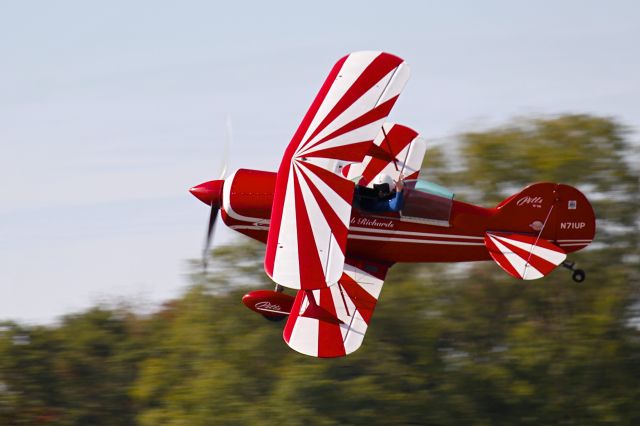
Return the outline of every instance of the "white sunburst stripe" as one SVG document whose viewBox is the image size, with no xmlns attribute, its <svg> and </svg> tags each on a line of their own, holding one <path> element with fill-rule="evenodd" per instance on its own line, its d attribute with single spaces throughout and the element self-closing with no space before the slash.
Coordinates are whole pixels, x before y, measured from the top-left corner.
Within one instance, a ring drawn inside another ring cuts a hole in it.
<svg viewBox="0 0 640 426">
<path fill-rule="evenodd" d="M 368 326 L 362 317 L 359 311 L 356 311 L 351 322 L 351 326 L 344 337 L 343 336 L 344 342 L 343 343 L 347 354 L 351 353 L 356 350 L 360 347 L 364 338 Z"/>
<path fill-rule="evenodd" d="M 293 165 L 290 165 L 288 180 L 282 213 L 280 232 L 278 236 L 278 247 L 275 254 L 272 279 L 277 283 L 287 284 L 288 287 L 295 283 L 300 287 L 300 273 L 298 259 L 298 246 L 297 237 L 296 210 L 294 190 L 294 174 Z M 283 229 L 287 229 L 287 232 L 282 232 Z"/>
<path fill-rule="evenodd" d="M 309 143 L 308 138 L 334 107 L 363 72 L 380 54 L 380 52 L 358 52 L 350 55 L 343 64 L 335 81 L 326 95 L 324 100 L 316 113 L 303 137 L 298 150 L 302 149 Z"/>
<path fill-rule="evenodd" d="M 298 313 L 298 315 L 302 315 L 308 307 L 310 303 L 308 298 L 306 294 L 304 294 L 302 299 Z"/>
<path fill-rule="evenodd" d="M 415 137 L 412 141 L 409 147 L 409 151 L 407 159 L 403 168 L 402 172 L 405 177 L 410 175 L 416 172 L 420 172 L 422 163 L 424 159 L 426 151 L 427 145 L 426 141 L 420 137 Z"/>
<path fill-rule="evenodd" d="M 327 271 L 326 275 L 327 285 L 333 285 L 337 283 L 341 277 L 346 255 L 346 247 L 341 247 L 336 240 L 333 232 L 330 237 L 331 239 L 331 243 L 329 249 L 330 251 L 327 257 Z"/>
<path fill-rule="evenodd" d="M 384 281 L 354 266 L 346 264 L 345 267 L 345 273 L 350 277 L 362 288 L 373 297 L 377 300 L 379 297 Z"/>
<path fill-rule="evenodd" d="M 410 76 L 410 68 L 405 62 L 401 62 L 398 67 L 394 68 L 394 74 L 392 77 L 392 79 L 383 92 L 378 102 L 379 105 L 399 95 L 403 89 Z"/>
<path fill-rule="evenodd" d="M 333 120 L 307 143 L 306 146 L 310 146 L 351 122 L 356 119 L 369 112 L 374 108 L 379 105 L 383 94 L 385 90 L 395 74 L 396 67 L 378 81 Z"/>
<path fill-rule="evenodd" d="M 295 322 L 288 345 L 299 352 L 313 356 L 317 356 L 319 343 L 319 321 L 313 318 L 298 316 Z"/>
<path fill-rule="evenodd" d="M 369 276 L 378 282 L 365 282 L 361 279 L 358 283 L 363 289 L 377 300 L 379 298 L 383 285 L 383 281 L 376 278 L 365 273 L 365 274 Z"/>
<path fill-rule="evenodd" d="M 296 154 L 297 158 L 306 156 L 313 157 L 314 153 L 321 150 L 343 146 L 367 141 L 371 141 L 371 135 L 375 133 L 380 127 L 386 117 L 381 118 L 368 124 L 356 128 L 350 131 L 323 142 L 315 146 L 310 145 L 303 151 Z"/>
<path fill-rule="evenodd" d="M 334 163 L 340 160 L 331 159 L 320 157 L 308 156 L 310 157 L 299 156 L 301 157 L 296 157 L 292 160 L 300 163 L 299 166 L 303 163 L 311 164 L 317 166 L 326 170 L 330 170 L 330 163 Z"/>
<path fill-rule="evenodd" d="M 559 251 L 556 251 L 526 243 L 516 240 L 503 237 L 496 235 L 492 235 L 492 238 L 496 238 L 502 241 L 510 244 L 516 247 L 520 248 L 556 265 L 558 265 L 563 262 L 566 258 L 566 254 Z"/>
<path fill-rule="evenodd" d="M 492 241 L 497 247 L 503 256 L 516 270 L 522 279 L 536 279 L 544 276 L 536 268 L 529 264 L 521 257 L 517 254 L 513 252 L 494 237 L 492 234 L 488 234 Z"/>
<path fill-rule="evenodd" d="M 417 135 L 403 150 L 399 155 L 404 155 L 404 160 L 401 161 L 400 171 L 404 177 L 408 176 L 415 172 L 420 170 L 426 148 L 426 142 Z M 404 153 L 406 149 L 406 155 Z"/>
</svg>

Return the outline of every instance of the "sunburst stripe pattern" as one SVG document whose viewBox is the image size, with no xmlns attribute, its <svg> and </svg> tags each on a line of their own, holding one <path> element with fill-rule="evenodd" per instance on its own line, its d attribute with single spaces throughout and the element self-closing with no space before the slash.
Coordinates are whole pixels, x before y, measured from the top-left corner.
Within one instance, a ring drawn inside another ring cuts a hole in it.
<svg viewBox="0 0 640 426">
<path fill-rule="evenodd" d="M 339 161 L 362 161 L 386 117 L 397 99 L 409 75 L 408 68 L 400 58 L 386 53 L 374 52 L 356 52 L 340 60 L 333 69 L 287 148 L 278 172 L 265 259 L 265 270 L 276 283 L 292 288 L 309 290 L 324 288 L 334 284 L 340 279 L 343 269 L 354 184 L 336 173 Z"/>
<path fill-rule="evenodd" d="M 283 331 L 283 339 L 293 349 L 304 354 L 317 357 L 337 357 L 352 353 L 361 346 L 382 288 L 384 276 L 387 268 L 381 265 L 377 277 L 353 265 L 347 260 L 342 277 L 337 285 L 317 290 L 300 290 L 297 295 L 290 315 Z"/>
<path fill-rule="evenodd" d="M 559 247 L 546 240 L 537 237 L 533 235 L 513 234 L 486 232 L 484 241 L 493 259 L 508 273 L 518 279 L 531 280 L 540 278 L 548 274 L 566 259 L 566 253 Z"/>
</svg>

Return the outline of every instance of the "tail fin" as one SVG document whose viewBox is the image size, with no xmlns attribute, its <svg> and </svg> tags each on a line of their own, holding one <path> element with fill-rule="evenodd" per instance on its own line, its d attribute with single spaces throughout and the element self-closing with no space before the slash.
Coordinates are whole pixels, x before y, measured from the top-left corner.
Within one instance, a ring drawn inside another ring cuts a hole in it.
<svg viewBox="0 0 640 426">
<path fill-rule="evenodd" d="M 594 239 L 596 224 L 593 208 L 585 196 L 577 189 L 568 185 L 551 183 L 537 183 L 531 185 L 500 203 L 495 209 L 488 228 L 491 231 L 530 234 L 549 241 L 558 246 L 568 253 L 579 250 L 587 246 Z"/>
<path fill-rule="evenodd" d="M 485 238 L 485 244 L 494 260 L 506 271 L 517 278 L 524 279 L 533 279 L 543 277 L 565 260 L 566 254 L 584 248 L 593 240 L 595 233 L 595 216 L 590 203 L 580 191 L 573 187 L 567 185 L 551 183 L 535 183 L 500 203 L 494 210 Z"/>
</svg>

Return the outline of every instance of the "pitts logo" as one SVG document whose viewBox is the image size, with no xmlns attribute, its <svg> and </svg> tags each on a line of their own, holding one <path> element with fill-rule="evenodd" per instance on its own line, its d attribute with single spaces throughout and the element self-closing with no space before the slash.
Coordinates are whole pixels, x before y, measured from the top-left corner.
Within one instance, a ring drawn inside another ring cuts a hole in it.
<svg viewBox="0 0 640 426">
<path fill-rule="evenodd" d="M 271 304 L 269 301 L 261 301 L 263 302 L 259 302 L 254 305 L 256 309 L 262 310 L 281 311 L 281 309 L 280 305 Z"/>
<path fill-rule="evenodd" d="M 561 222 L 560 225 L 560 229 L 573 229 L 578 230 L 582 229 L 586 227 L 586 223 L 584 222 Z"/>
<path fill-rule="evenodd" d="M 544 200 L 544 198 L 540 196 L 525 196 L 517 200 L 516 205 L 519 206 L 530 206 L 534 208 L 541 208 Z"/>
</svg>

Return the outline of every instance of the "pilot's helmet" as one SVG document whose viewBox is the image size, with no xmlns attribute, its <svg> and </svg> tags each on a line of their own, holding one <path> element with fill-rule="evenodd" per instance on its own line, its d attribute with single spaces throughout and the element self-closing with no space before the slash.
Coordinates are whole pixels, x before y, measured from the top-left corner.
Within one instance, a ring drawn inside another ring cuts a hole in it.
<svg viewBox="0 0 640 426">
<path fill-rule="evenodd" d="M 395 189 L 395 181 L 390 175 L 382 173 L 377 175 L 374 179 L 374 185 L 382 185 L 387 184 L 389 188 L 389 192 L 390 191 Z"/>
</svg>

